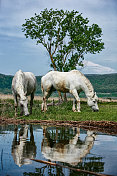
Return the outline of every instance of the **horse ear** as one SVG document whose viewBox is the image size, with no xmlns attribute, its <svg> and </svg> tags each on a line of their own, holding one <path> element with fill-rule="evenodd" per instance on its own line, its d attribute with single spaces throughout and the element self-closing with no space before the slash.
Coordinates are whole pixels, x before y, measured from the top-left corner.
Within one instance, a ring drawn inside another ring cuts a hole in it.
<svg viewBox="0 0 117 176">
<path fill-rule="evenodd" d="M 97 96 L 95 91 L 94 94 L 92 98 L 96 97 Z"/>
<path fill-rule="evenodd" d="M 96 92 L 95 91 L 95 96 L 97 96 Z"/>
<path fill-rule="evenodd" d="M 95 96 L 95 92 L 94 95 L 91 97 L 94 98 Z"/>
</svg>

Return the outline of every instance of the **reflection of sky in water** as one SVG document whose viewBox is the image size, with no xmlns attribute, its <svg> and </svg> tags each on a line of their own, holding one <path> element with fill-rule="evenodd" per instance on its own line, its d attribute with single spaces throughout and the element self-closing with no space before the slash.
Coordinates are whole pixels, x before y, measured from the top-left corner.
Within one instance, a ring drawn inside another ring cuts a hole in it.
<svg viewBox="0 0 117 176">
<path fill-rule="evenodd" d="M 103 156 L 103 160 L 106 164 L 104 165 L 106 165 L 105 169 L 105 173 L 113 174 L 112 173 L 114 174 L 112 175 L 117 175 L 117 137 L 113 136 L 105 135 L 98 135 L 97 137 L 97 141 L 95 141 L 95 146 L 93 150 L 91 151 L 99 155 Z"/>
<path fill-rule="evenodd" d="M 14 130 L 13 132 L 14 127 L 12 124 L 11 126 L 1 127 L 0 128 L 0 159 L 1 157 L 0 164 L 0 175 L 3 176 L 9 175 L 12 176 L 24 175 L 23 173 L 25 172 L 30 173 L 28 172 L 35 173 L 37 170 L 37 174 L 39 172 L 43 172 L 43 175 L 48 175 L 48 171 L 50 168 L 50 166 L 44 165 L 46 164 L 37 163 L 28 159 L 26 159 L 26 163 L 20 166 L 16 165 L 12 154 L 12 148 L 14 136 Z M 99 163 L 104 163 L 104 173 L 102 170 L 102 173 L 114 175 L 117 175 L 117 169 L 116 165 L 117 161 L 117 137 L 113 136 L 105 135 L 101 133 L 99 133 L 96 137 L 96 139 L 88 154 L 82 159 L 82 163 L 78 163 L 75 167 L 83 169 L 82 167 L 87 164 L 90 160 L 92 158 L 91 162 L 98 162 L 98 157 L 101 158 Z M 42 154 L 42 142 L 44 137 L 43 135 L 43 131 L 40 125 L 33 125 L 33 135 L 36 148 L 36 153 L 35 158 L 38 159 L 43 160 L 47 160 L 48 162 L 48 159 L 44 157 L 44 154 Z M 85 141 L 86 137 L 86 131 L 82 130 L 80 130 L 80 134 L 78 139 L 81 141 L 75 146 L 80 146 L 84 144 L 83 141 Z M 65 132 L 69 134 L 64 134 L 64 137 L 66 137 L 66 141 L 68 140 L 66 135 L 70 135 L 69 139 L 71 139 L 76 135 L 73 135 L 73 131 L 69 128 L 72 131 L 68 132 L 70 131 Z M 67 169 L 63 169 L 62 173 L 66 176 L 72 174 L 72 172 Z M 53 135 L 56 131 L 54 128 L 49 128 L 50 136 L 45 136 L 49 138 L 49 137 Z M 28 127 L 28 136 L 26 140 L 26 141 L 30 143 L 30 131 Z M 51 171 L 51 172 L 56 174 L 57 170 L 56 169 L 54 170 L 55 167 L 51 166 Z M 29 150 L 29 146 L 25 147 L 25 140 L 23 144 L 24 146 L 24 150 Z M 20 127 L 22 126 L 19 126 L 17 133 L 17 140 L 19 136 Z M 65 165 L 70 167 L 74 167 L 69 164 L 67 162 Z M 59 136 L 62 128 L 59 128 L 58 132 Z M 53 147 L 57 146 L 56 145 L 54 140 Z M 25 155 L 26 157 L 27 153 L 25 152 L 24 151 L 23 156 Z M 58 163 L 62 165 L 64 164 L 59 161 Z M 17 141 L 16 145 L 17 147 L 18 145 L 18 141 Z M 46 141 L 45 141 L 44 145 L 48 142 Z M 25 158 L 23 158 L 23 159 L 25 163 Z M 58 142 L 58 139 L 55 141 Z M 65 144 L 68 145 L 69 148 L 69 144 Z M 50 130 L 53 129 L 52 131 Z M 50 148 L 51 149 L 52 145 Z M 40 169 L 41 171 L 38 170 Z M 77 172 L 76 175 L 78 174 Z"/>
</svg>

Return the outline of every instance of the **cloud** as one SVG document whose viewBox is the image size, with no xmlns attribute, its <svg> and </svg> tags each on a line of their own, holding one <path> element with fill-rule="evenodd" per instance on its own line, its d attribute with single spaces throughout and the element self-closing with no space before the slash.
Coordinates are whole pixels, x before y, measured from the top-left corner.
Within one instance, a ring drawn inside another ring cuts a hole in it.
<svg viewBox="0 0 117 176">
<path fill-rule="evenodd" d="M 85 67 L 81 68 L 80 69 L 84 74 L 105 74 L 116 73 L 117 71 L 109 67 L 106 67 L 99 64 L 94 63 L 90 61 L 85 61 L 87 60 L 83 61 L 84 66 Z M 79 69 L 79 66 L 78 68 Z"/>
<path fill-rule="evenodd" d="M 95 145 L 101 145 L 101 143 L 108 142 L 110 144 L 117 142 L 116 141 L 116 137 L 115 136 L 103 135 L 97 135 L 95 143 Z M 117 150 L 116 149 L 112 144 L 113 150 Z"/>
</svg>

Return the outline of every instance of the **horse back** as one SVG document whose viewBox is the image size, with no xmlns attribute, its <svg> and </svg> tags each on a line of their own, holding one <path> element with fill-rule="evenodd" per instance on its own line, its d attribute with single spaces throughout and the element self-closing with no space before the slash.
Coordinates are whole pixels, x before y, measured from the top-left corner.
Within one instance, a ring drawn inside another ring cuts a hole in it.
<svg viewBox="0 0 117 176">
<path fill-rule="evenodd" d="M 27 92 L 27 95 L 29 95 L 35 91 L 36 89 L 36 78 L 33 73 L 29 72 L 24 72 L 25 76 L 25 85 L 24 85 Z"/>
<path fill-rule="evenodd" d="M 52 71 L 46 74 L 46 75 L 42 77 L 41 82 L 42 93 L 44 91 L 50 92 L 49 91 L 53 89 L 53 90 L 57 90 L 61 92 L 69 92 L 70 85 L 69 82 L 69 77 L 68 72 L 60 72 L 56 71 Z"/>
</svg>

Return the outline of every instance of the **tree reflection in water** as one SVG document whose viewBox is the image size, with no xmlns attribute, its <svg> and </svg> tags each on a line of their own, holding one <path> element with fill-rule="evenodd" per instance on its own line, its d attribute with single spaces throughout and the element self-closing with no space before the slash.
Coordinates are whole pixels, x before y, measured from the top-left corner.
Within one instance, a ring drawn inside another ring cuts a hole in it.
<svg viewBox="0 0 117 176">
<path fill-rule="evenodd" d="M 59 161 L 69 163 L 70 165 L 74 165 L 74 166 L 78 164 L 78 163 L 82 161 L 82 158 L 86 156 L 86 154 L 88 154 L 93 146 L 96 135 L 91 131 L 87 131 L 87 135 L 84 141 L 81 141 L 80 138 L 80 129 L 78 128 L 76 129 L 76 133 L 74 137 L 71 139 L 67 139 L 68 137 L 65 139 L 65 134 L 62 136 L 56 128 L 56 136 L 53 141 L 52 138 L 54 137 L 53 133 L 49 133 L 47 129 L 46 131 L 47 128 L 43 130 L 43 132 L 44 138 L 42 142 L 42 152 L 45 158 L 46 158 L 52 161 Z M 63 134 L 63 132 L 61 133 Z M 74 131 L 73 132 L 74 134 Z"/>
<path fill-rule="evenodd" d="M 18 129 L 17 125 L 16 128 L 14 130 L 14 138 L 12 144 L 12 150 L 11 152 L 14 160 L 16 164 L 20 167 L 24 164 L 31 164 L 31 160 L 29 159 L 37 157 L 36 156 L 36 147 L 34 139 L 33 130 L 32 125 L 30 125 L 30 137 L 28 140 L 28 130 L 29 126 L 27 125 L 23 125 L 18 133 Z"/>
<path fill-rule="evenodd" d="M 41 149 L 42 153 L 46 160 L 58 163 L 59 164 L 67 166 L 95 172 L 99 173 L 104 171 L 104 162 L 102 162 L 102 157 L 99 157 L 91 155 L 88 156 L 94 144 L 94 142 L 96 138 L 96 134 L 92 131 L 87 131 L 87 133 L 85 139 L 81 139 L 80 136 L 80 129 L 78 128 L 74 128 L 54 127 L 50 127 L 42 126 L 43 130 L 43 138 L 41 146 Z M 90 174 L 79 173 L 72 170 L 66 169 L 61 167 L 57 167 L 48 165 L 42 164 L 42 167 L 36 169 L 35 173 L 24 173 L 25 176 L 30 175 L 44 175 L 42 176 L 48 175 L 52 175 L 50 176 L 57 175 L 67 175 L 71 176 L 76 175 L 88 175 Z"/>
</svg>

